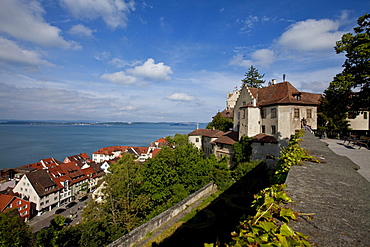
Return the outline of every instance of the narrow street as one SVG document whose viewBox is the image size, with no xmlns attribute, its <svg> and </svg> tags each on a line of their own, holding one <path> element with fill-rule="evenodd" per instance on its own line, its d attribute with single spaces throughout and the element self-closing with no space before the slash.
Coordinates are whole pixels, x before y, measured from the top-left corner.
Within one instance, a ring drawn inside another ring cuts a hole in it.
<svg viewBox="0 0 370 247">
<path fill-rule="evenodd" d="M 78 223 L 81 219 L 82 208 L 86 205 L 90 198 L 89 198 L 84 201 L 81 202 L 77 200 L 75 205 L 68 209 L 65 208 L 66 204 L 60 207 L 47 212 L 40 216 L 36 216 L 28 222 L 29 224 L 32 228 L 32 232 L 34 233 L 41 230 L 42 229 L 47 227 L 50 226 L 50 221 L 54 218 L 56 210 L 57 210 L 62 208 L 67 209 L 59 214 L 62 215 L 66 218 L 70 218 L 72 221 L 69 223 L 73 225 Z"/>
</svg>

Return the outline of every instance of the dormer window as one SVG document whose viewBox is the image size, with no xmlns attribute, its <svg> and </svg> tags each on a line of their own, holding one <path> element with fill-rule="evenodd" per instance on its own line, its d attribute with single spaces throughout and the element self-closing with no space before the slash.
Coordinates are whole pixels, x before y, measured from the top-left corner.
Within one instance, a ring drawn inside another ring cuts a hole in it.
<svg viewBox="0 0 370 247">
<path fill-rule="evenodd" d="M 296 93 L 298 94 L 293 94 L 293 96 L 296 100 L 301 101 L 301 93 Z"/>
</svg>

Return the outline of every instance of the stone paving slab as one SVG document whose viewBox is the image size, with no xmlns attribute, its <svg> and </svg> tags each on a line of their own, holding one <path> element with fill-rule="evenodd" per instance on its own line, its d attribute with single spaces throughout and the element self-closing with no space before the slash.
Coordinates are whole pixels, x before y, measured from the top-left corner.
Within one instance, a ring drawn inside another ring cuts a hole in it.
<svg viewBox="0 0 370 247">
<path fill-rule="evenodd" d="M 318 246 L 332 247 L 345 246 L 370 246 L 370 182 L 358 173 L 359 166 L 346 156 L 340 156 L 330 149 L 327 143 L 322 141 L 310 133 L 306 132 L 300 145 L 308 151 L 312 155 L 319 158 L 326 163 L 321 163 L 305 162 L 300 166 L 295 166 L 291 168 L 286 181 L 287 185 L 287 191 L 294 201 L 293 206 L 294 211 L 300 213 L 313 213 L 313 220 L 309 220 L 307 216 L 300 216 L 299 221 L 290 223 L 294 230 L 298 231 L 310 236 L 310 242 L 314 243 Z"/>
</svg>

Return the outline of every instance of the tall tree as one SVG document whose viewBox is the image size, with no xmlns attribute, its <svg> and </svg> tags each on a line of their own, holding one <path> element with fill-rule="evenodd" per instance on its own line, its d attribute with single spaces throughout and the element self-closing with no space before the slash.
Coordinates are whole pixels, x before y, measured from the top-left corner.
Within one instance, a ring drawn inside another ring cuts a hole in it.
<svg viewBox="0 0 370 247">
<path fill-rule="evenodd" d="M 350 106 L 352 111 L 360 111 L 370 106 L 370 14 L 366 14 L 360 17 L 359 17 L 357 22 L 358 26 L 354 28 L 354 34 L 350 33 L 347 33 L 342 36 L 341 40 L 336 42 L 336 46 L 334 48 L 337 54 L 341 53 L 345 53 L 346 59 L 343 65 L 344 68 L 342 72 L 339 76 L 344 76 L 348 81 L 348 86 L 352 91 L 350 98 L 352 102 Z"/>
<path fill-rule="evenodd" d="M 248 71 L 247 71 L 244 76 L 246 77 L 242 80 L 242 87 L 245 83 L 248 87 L 259 88 L 260 88 L 263 86 L 261 85 L 265 83 L 265 80 L 262 80 L 265 74 L 261 75 L 260 73 L 259 75 L 258 69 L 254 68 L 252 64 Z"/>
<path fill-rule="evenodd" d="M 148 196 L 140 193 L 140 187 L 143 180 L 143 167 L 134 161 L 134 155 L 125 152 L 117 163 L 111 165 L 110 170 L 111 173 L 106 175 L 106 181 L 107 185 L 105 190 L 106 198 L 105 203 L 113 224 L 119 226 L 121 226 L 128 231 L 131 231 L 142 223 L 143 213 L 148 205 L 147 203 L 149 199 Z"/>
<path fill-rule="evenodd" d="M 347 113 L 350 108 L 352 104 L 351 99 L 352 92 L 350 86 L 352 79 L 349 75 L 338 74 L 330 84 L 328 88 L 324 92 L 324 94 L 318 111 L 318 122 L 319 126 L 325 129 L 330 130 L 344 130 L 348 129 Z"/>
</svg>

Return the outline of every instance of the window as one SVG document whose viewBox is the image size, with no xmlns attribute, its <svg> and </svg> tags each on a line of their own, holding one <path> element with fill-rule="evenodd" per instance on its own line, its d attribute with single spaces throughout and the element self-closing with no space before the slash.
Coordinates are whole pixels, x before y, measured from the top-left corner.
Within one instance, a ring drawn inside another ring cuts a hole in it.
<svg viewBox="0 0 370 247">
<path fill-rule="evenodd" d="M 294 108 L 294 118 L 300 118 L 300 115 L 299 108 Z"/>
<path fill-rule="evenodd" d="M 271 111 L 271 118 L 276 118 L 276 108 L 272 108 Z"/>
<path fill-rule="evenodd" d="M 21 201 L 17 201 L 17 205 L 20 205 L 22 202 Z"/>
<path fill-rule="evenodd" d="M 277 126 L 273 125 L 271 127 L 271 134 L 276 134 L 276 127 Z"/>
<path fill-rule="evenodd" d="M 243 110 L 242 114 L 242 118 L 245 119 L 246 114 L 246 110 Z"/>
<path fill-rule="evenodd" d="M 364 112 L 364 119 L 368 119 L 368 112 Z"/>
<path fill-rule="evenodd" d="M 240 111 L 238 111 L 238 121 L 240 118 Z"/>
<path fill-rule="evenodd" d="M 312 109 L 307 109 L 306 112 L 307 117 L 306 115 L 306 117 L 307 119 L 312 118 Z"/>
<path fill-rule="evenodd" d="M 265 125 L 262 125 L 262 133 L 265 133 Z"/>
<path fill-rule="evenodd" d="M 261 118 L 264 119 L 266 118 L 266 109 L 262 109 L 261 112 Z"/>
<path fill-rule="evenodd" d="M 195 138 L 197 139 L 194 141 L 199 142 L 199 138 Z"/>
</svg>

